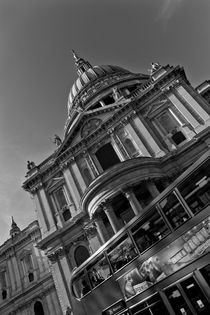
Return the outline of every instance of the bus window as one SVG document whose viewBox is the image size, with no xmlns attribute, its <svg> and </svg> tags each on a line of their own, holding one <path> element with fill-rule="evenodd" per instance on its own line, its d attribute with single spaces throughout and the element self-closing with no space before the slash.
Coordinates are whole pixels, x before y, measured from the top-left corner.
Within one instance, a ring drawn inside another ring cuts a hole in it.
<svg viewBox="0 0 210 315">
<path fill-rule="evenodd" d="M 179 202 L 177 198 L 174 193 L 170 193 L 166 198 L 162 200 L 159 204 L 164 214 L 169 222 L 173 228 L 176 228 L 182 224 L 189 218 L 189 214 L 187 213 L 183 207 Z"/>
<path fill-rule="evenodd" d="M 93 288 L 95 287 L 108 278 L 111 274 L 109 264 L 106 257 L 102 256 L 100 256 L 97 260 L 97 261 L 92 264 L 93 265 L 87 267 L 88 274 L 91 284 Z"/>
<path fill-rule="evenodd" d="M 110 247 L 107 252 L 108 256 L 109 259 L 114 272 L 115 272 L 124 266 L 133 259 L 137 256 L 137 251 L 132 241 L 128 235 L 125 235 L 121 238 Z"/>
<path fill-rule="evenodd" d="M 90 286 L 88 278 L 84 273 L 80 273 L 77 277 L 77 278 L 74 279 L 73 284 L 73 289 L 74 295 L 78 298 L 80 298 L 87 294 L 89 291 L 90 293 Z"/>
<path fill-rule="evenodd" d="M 142 220 L 135 225 L 131 230 L 135 241 L 141 253 L 147 249 L 154 244 L 160 240 L 166 235 L 170 232 L 167 226 L 162 218 L 156 209 L 157 208 L 153 208 L 148 216 L 143 220 Z"/>
<path fill-rule="evenodd" d="M 190 208 L 193 214 L 195 214 L 199 212 L 205 207 L 210 204 L 210 159 L 209 161 L 203 164 L 197 171 L 193 173 L 193 175 L 188 177 L 182 184 L 178 186 L 178 189 Z"/>
</svg>

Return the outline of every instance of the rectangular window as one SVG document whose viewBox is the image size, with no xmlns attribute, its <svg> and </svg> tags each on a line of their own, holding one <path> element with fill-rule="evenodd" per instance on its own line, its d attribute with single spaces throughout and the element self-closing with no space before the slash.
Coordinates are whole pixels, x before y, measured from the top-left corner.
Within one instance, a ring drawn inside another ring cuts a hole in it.
<svg viewBox="0 0 210 315">
<path fill-rule="evenodd" d="M 166 235 L 170 232 L 166 224 L 163 219 L 158 212 L 156 208 L 153 208 L 148 216 L 144 219 L 138 222 L 131 230 L 132 233 L 135 241 L 140 251 L 141 252 L 142 252 L 149 248 L 160 240 Z"/>
<path fill-rule="evenodd" d="M 82 273 L 78 275 L 76 279 L 74 280 L 73 284 L 73 288 L 74 294 L 77 298 L 81 298 L 82 297 L 88 293 L 89 293 L 91 289 L 90 287 L 90 283 L 87 274 L 86 275 L 83 271 Z"/>
<path fill-rule="evenodd" d="M 133 259 L 137 256 L 137 251 L 131 239 L 126 235 L 125 235 L 113 244 L 107 251 L 108 257 L 109 259 L 114 272 L 115 272 L 124 266 Z"/>
<path fill-rule="evenodd" d="M 6 271 L 1 271 L 0 275 L 1 287 L 3 288 L 7 287 L 7 286 Z"/>
<path fill-rule="evenodd" d="M 205 163 L 201 166 L 201 167 L 178 186 L 178 189 L 181 194 L 187 203 L 193 214 L 197 214 L 199 212 L 208 205 L 210 204 L 210 159 Z"/>
<path fill-rule="evenodd" d="M 54 193 L 55 198 L 57 205 L 59 209 L 60 210 L 64 208 L 64 207 L 68 205 L 67 199 L 66 196 L 66 190 L 65 192 L 64 187 L 61 187 L 57 189 Z"/>
<path fill-rule="evenodd" d="M 162 200 L 159 204 L 164 214 L 172 227 L 173 228 L 177 228 L 187 220 L 189 219 L 189 215 L 179 201 L 173 192 L 167 196 L 167 197 Z"/>
<path fill-rule="evenodd" d="M 91 285 L 94 288 L 108 278 L 111 274 L 111 273 L 108 261 L 106 260 L 108 259 L 103 256 L 100 256 L 94 263 L 87 267 L 89 279 L 90 279 Z"/>
</svg>

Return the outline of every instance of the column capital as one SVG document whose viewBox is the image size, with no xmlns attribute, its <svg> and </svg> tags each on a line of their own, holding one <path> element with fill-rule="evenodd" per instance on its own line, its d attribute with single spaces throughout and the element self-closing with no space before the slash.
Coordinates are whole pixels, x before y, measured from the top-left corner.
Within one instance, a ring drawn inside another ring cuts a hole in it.
<svg viewBox="0 0 210 315">
<path fill-rule="evenodd" d="M 127 198 L 131 196 L 132 193 L 133 195 L 133 191 L 132 187 L 128 186 L 127 188 L 126 186 L 121 189 L 120 190 L 121 193 Z"/>
<path fill-rule="evenodd" d="M 90 237 L 95 235 L 97 230 L 96 229 L 95 222 L 94 221 L 90 222 L 90 223 L 83 226 L 84 231 L 87 237 Z"/>
<path fill-rule="evenodd" d="M 59 260 L 59 259 L 64 257 L 65 255 L 65 251 L 64 246 L 63 248 L 62 246 L 58 248 L 54 250 L 54 251 L 47 254 L 48 259 L 53 263 Z"/>
<path fill-rule="evenodd" d="M 111 202 L 110 199 L 104 199 L 106 200 L 102 201 L 99 207 L 102 207 L 100 208 L 104 211 L 108 211 L 112 210 Z"/>
</svg>

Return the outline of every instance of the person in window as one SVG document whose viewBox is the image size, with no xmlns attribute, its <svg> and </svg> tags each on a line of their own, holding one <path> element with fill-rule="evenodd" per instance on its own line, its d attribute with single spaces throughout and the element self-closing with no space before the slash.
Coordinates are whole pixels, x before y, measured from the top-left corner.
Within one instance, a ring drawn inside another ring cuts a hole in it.
<svg viewBox="0 0 210 315">
<path fill-rule="evenodd" d="M 127 298 L 129 298 L 135 295 L 136 293 L 133 286 L 133 280 L 131 276 L 132 275 L 127 275 L 125 278 L 124 291 L 126 299 Z"/>
<path fill-rule="evenodd" d="M 90 290 L 90 288 L 85 279 L 83 279 L 81 283 L 82 286 L 81 291 L 81 297 L 87 294 Z"/>
<path fill-rule="evenodd" d="M 94 287 L 95 286 L 96 286 L 105 280 L 102 276 L 98 270 L 95 269 L 97 268 L 93 268 L 91 274 L 91 281 Z"/>
</svg>

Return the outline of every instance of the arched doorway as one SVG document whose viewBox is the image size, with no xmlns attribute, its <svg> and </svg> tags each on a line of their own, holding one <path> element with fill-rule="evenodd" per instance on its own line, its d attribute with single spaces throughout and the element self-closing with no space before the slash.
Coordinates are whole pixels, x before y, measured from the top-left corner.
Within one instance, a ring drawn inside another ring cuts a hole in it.
<svg viewBox="0 0 210 315">
<path fill-rule="evenodd" d="M 44 312 L 42 304 L 40 301 L 36 301 L 38 302 L 35 302 L 34 307 L 34 314 L 37 315 L 45 315 Z"/>
<path fill-rule="evenodd" d="M 77 247 L 74 253 L 74 255 L 75 261 L 77 266 L 81 265 L 84 261 L 88 259 L 90 256 L 89 252 L 85 246 L 80 245 L 80 246 Z"/>
</svg>

